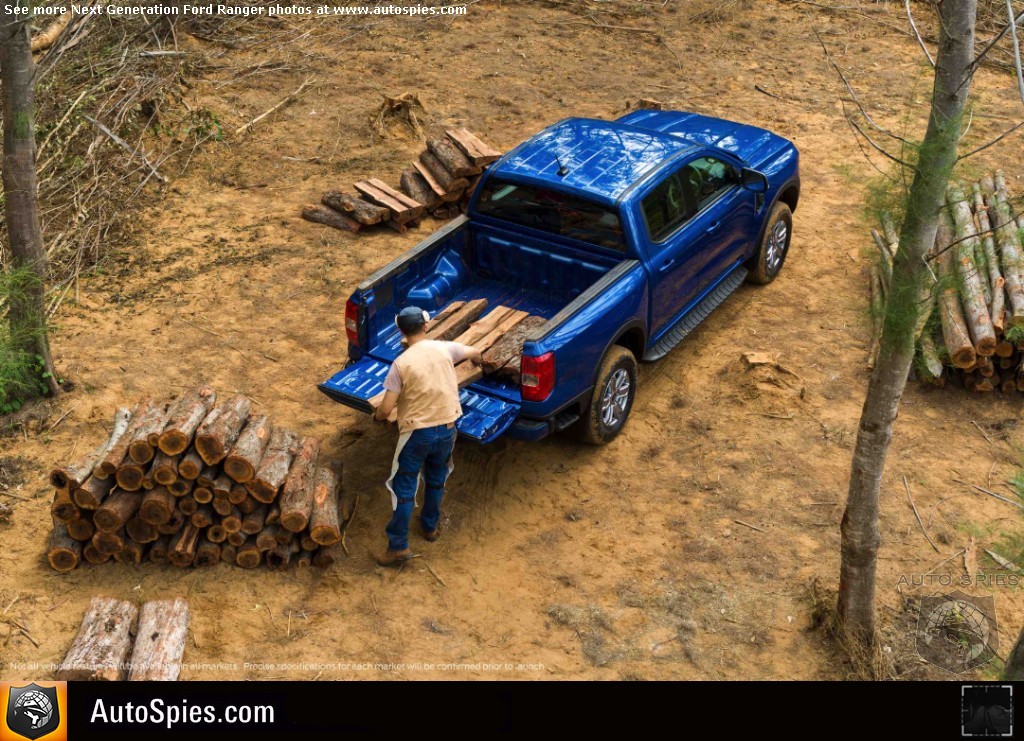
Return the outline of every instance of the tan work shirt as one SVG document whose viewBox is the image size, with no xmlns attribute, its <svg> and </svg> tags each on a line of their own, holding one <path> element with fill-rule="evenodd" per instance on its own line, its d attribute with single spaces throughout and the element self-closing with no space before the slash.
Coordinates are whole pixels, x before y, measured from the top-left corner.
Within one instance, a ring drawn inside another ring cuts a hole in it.
<svg viewBox="0 0 1024 741">
<path fill-rule="evenodd" d="M 383 384 L 385 389 L 399 394 L 397 409 L 399 431 L 403 433 L 408 431 L 453 423 L 462 415 L 458 384 L 454 365 L 465 358 L 469 348 L 460 343 L 431 340 L 421 340 L 402 352 L 394 362 Z"/>
</svg>

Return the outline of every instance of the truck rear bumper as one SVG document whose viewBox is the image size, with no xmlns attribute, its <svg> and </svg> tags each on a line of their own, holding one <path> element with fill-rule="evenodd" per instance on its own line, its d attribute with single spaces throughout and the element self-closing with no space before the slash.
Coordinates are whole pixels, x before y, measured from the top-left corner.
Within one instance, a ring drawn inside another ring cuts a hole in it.
<svg viewBox="0 0 1024 741">
<path fill-rule="evenodd" d="M 511 426 L 505 434 L 514 439 L 526 441 L 536 441 L 545 437 L 551 433 L 552 429 L 552 424 L 551 420 L 533 420 L 519 417 Z"/>
</svg>

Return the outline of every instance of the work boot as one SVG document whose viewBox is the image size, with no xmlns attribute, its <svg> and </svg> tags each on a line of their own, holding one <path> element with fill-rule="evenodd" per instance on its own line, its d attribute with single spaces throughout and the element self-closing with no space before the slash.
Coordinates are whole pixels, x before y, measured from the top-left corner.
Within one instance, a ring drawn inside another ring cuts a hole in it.
<svg viewBox="0 0 1024 741">
<path fill-rule="evenodd" d="M 386 550 L 383 554 L 375 559 L 378 565 L 384 567 L 396 567 L 413 558 L 412 552 L 410 548 L 397 551 L 390 549 Z"/>
<path fill-rule="evenodd" d="M 428 531 L 424 528 L 422 533 L 425 540 L 429 542 L 433 542 L 437 541 L 440 535 L 440 526 L 438 525 L 434 530 Z"/>
</svg>

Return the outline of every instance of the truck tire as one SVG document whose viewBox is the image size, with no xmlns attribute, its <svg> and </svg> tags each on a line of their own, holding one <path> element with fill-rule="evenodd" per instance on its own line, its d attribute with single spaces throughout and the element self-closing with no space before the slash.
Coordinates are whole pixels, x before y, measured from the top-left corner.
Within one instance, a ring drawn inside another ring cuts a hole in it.
<svg viewBox="0 0 1024 741">
<path fill-rule="evenodd" d="M 638 375 L 638 369 L 635 357 L 628 349 L 620 346 L 613 346 L 605 356 L 599 370 L 591 402 L 583 421 L 583 438 L 585 442 L 596 445 L 603 445 L 615 438 L 624 426 L 631 410 L 636 390 Z"/>
<path fill-rule="evenodd" d="M 787 255 L 792 235 L 792 212 L 788 205 L 780 201 L 775 204 L 770 213 L 758 250 L 752 258 L 748 280 L 753 283 L 766 284 L 772 282 L 782 269 Z"/>
</svg>

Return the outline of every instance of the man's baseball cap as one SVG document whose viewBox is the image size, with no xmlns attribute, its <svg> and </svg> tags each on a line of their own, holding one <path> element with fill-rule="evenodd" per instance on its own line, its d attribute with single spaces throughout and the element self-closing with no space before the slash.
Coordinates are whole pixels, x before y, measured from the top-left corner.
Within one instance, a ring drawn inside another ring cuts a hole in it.
<svg viewBox="0 0 1024 741">
<path fill-rule="evenodd" d="M 398 327 L 405 335 L 416 331 L 427 323 L 429 319 L 429 314 L 424 310 L 415 306 L 410 306 L 403 309 L 396 315 L 395 322 Z"/>
</svg>

